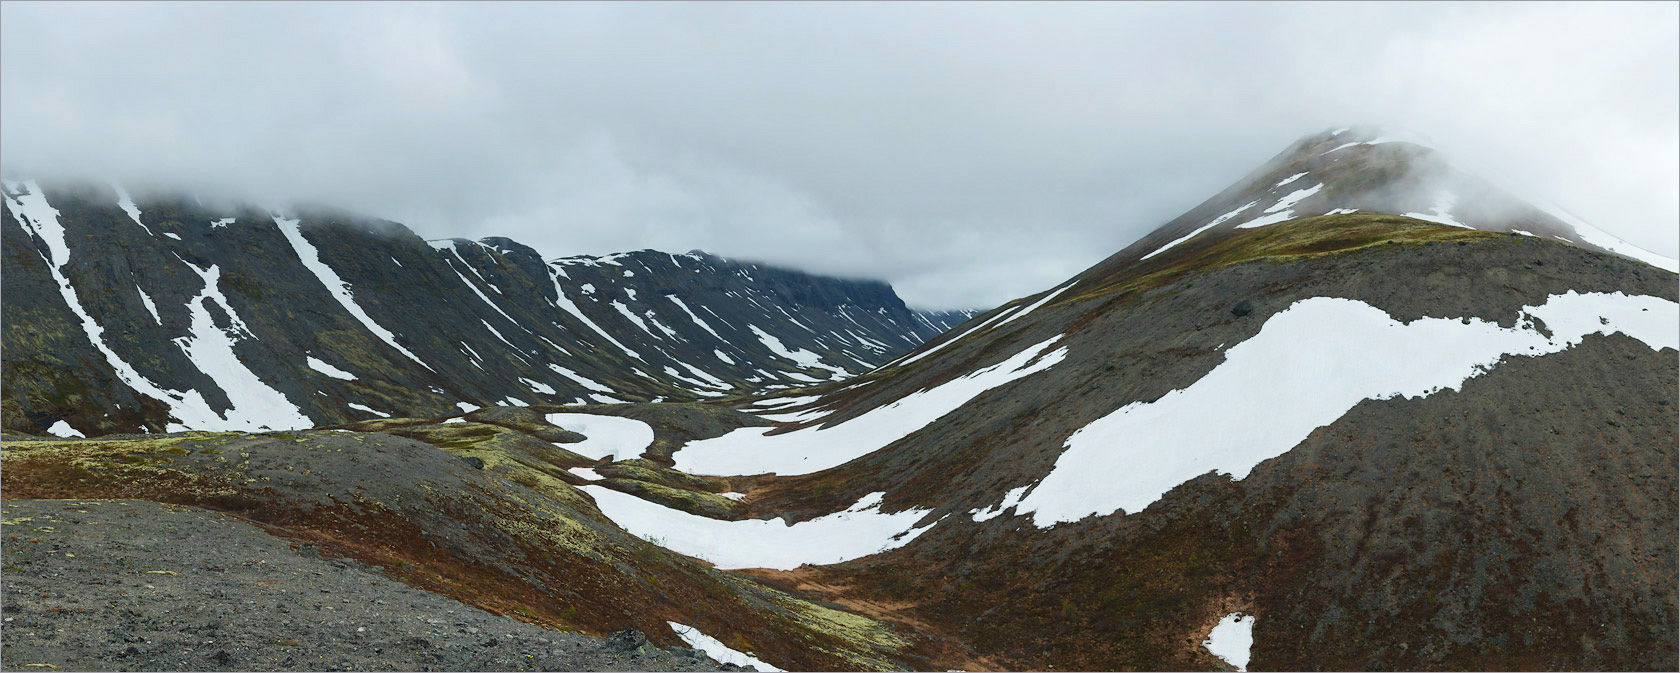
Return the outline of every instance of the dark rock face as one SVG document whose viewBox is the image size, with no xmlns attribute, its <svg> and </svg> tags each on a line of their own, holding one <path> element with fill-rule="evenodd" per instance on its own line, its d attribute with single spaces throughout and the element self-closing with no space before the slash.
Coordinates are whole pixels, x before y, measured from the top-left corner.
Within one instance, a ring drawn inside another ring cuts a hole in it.
<svg viewBox="0 0 1680 673">
<path fill-rule="evenodd" d="M 509 239 L 424 241 L 400 224 L 322 209 L 278 217 L 259 210 L 214 211 L 185 196 L 143 196 L 131 204 L 110 187 L 40 184 L 8 181 L 0 232 L 4 247 L 4 427 L 38 433 L 61 420 L 89 435 L 180 427 L 258 430 L 349 422 L 379 415 L 436 416 L 474 405 L 704 399 L 777 386 L 799 386 L 867 371 L 966 318 L 966 314 L 911 312 L 885 283 L 834 279 L 692 253 L 681 256 L 651 251 L 545 261 L 533 250 Z"/>
</svg>

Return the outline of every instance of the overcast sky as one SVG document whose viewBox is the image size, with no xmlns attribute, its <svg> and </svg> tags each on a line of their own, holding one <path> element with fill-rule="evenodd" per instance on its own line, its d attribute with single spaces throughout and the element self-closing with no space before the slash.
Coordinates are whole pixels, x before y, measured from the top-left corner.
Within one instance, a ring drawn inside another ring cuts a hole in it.
<svg viewBox="0 0 1680 673">
<path fill-rule="evenodd" d="M 1680 17 L 1676 4 L 1142 4 L 656 4 L 32 3 L 0 4 L 0 170 L 11 176 L 75 174 L 247 195 L 268 202 L 319 201 L 406 223 L 426 237 L 507 235 L 552 257 L 646 248 L 707 251 L 842 275 L 888 279 L 914 307 L 985 307 L 1055 285 L 1230 184 L 1302 135 L 1348 124 L 1375 123 L 1407 128 L 1638 245 L 1675 257 L 1680 241 Z"/>
</svg>

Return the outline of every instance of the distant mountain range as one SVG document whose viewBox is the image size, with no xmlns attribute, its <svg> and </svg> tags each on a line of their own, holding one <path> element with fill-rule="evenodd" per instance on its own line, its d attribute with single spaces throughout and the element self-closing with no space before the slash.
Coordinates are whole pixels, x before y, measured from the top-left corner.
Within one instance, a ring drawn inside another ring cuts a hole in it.
<svg viewBox="0 0 1680 673">
<path fill-rule="evenodd" d="M 4 188 L 4 427 L 39 432 L 60 423 L 86 435 L 138 431 L 300 428 L 391 415 L 434 415 L 487 405 L 706 399 L 820 382 L 865 372 L 967 318 L 968 313 L 910 311 L 886 283 L 831 278 L 692 252 L 680 255 L 649 251 L 544 260 L 532 249 L 507 238 L 425 241 L 398 223 L 321 210 L 282 214 L 251 209 L 213 210 L 186 195 L 133 196 L 119 187 L 7 181 Z"/>
</svg>

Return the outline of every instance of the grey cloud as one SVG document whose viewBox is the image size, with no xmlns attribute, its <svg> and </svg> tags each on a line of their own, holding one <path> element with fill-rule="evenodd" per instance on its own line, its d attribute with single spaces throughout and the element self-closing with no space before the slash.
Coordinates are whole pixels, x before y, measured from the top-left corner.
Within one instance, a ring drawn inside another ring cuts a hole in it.
<svg viewBox="0 0 1680 673">
<path fill-rule="evenodd" d="M 0 166 L 8 175 L 73 173 L 247 195 L 272 202 L 315 200 L 404 222 L 428 237 L 509 235 L 553 256 L 643 248 L 692 249 L 892 282 L 913 305 L 978 308 L 1046 288 L 1116 250 L 1232 182 L 1301 135 L 1344 123 L 1392 123 L 1431 137 L 1440 148 L 1483 164 L 1635 244 L 1674 256 L 1680 219 L 1680 41 L 1674 4 L 875 4 L 362 4 L 326 3 L 48 4 L 0 4 Z"/>
</svg>

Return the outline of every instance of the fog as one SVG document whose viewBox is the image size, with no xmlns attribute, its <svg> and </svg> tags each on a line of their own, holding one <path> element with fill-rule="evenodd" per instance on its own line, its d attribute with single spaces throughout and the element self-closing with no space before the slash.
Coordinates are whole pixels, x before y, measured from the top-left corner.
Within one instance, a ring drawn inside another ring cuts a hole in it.
<svg viewBox="0 0 1680 673">
<path fill-rule="evenodd" d="M 887 279 L 916 308 L 981 308 L 1052 286 L 1224 188 L 1303 135 L 1353 123 L 1406 128 L 1637 245 L 1674 257 L 1680 244 L 1680 17 L 1676 3 L 1117 4 L 762 4 L 30 3 L 0 4 L 0 171 L 11 177 L 67 174 L 255 199 L 263 203 L 320 202 L 402 222 L 427 237 L 508 235 L 552 257 L 648 248 L 678 252 L 693 249 L 847 276 Z"/>
</svg>

